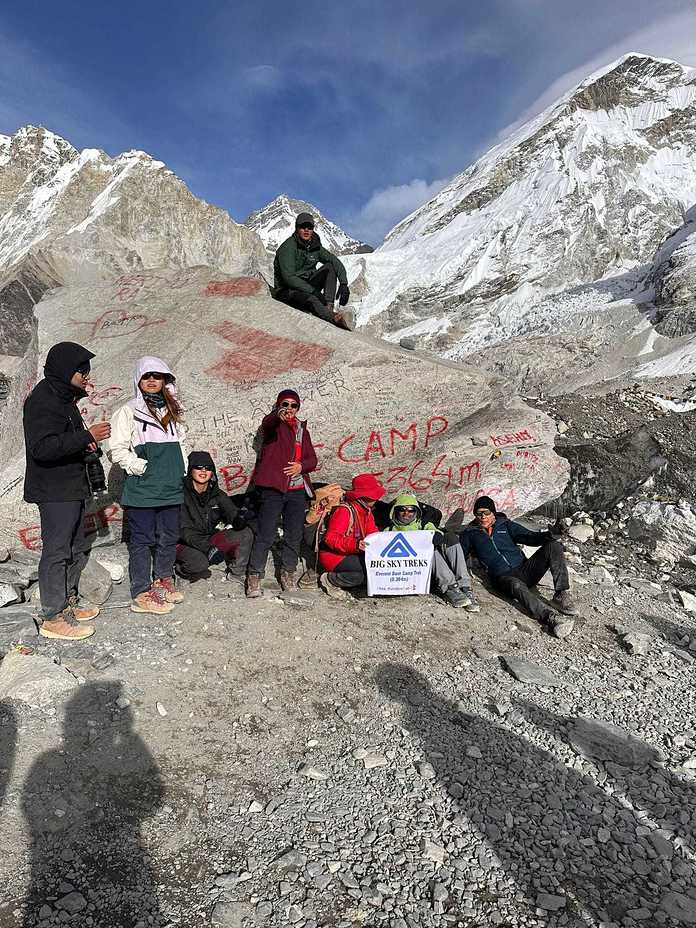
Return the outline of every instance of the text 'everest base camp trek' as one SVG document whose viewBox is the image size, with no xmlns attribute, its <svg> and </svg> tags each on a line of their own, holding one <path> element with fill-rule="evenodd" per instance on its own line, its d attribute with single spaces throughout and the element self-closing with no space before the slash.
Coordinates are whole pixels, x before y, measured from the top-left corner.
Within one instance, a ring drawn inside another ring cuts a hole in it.
<svg viewBox="0 0 696 928">
<path fill-rule="evenodd" d="M 394 228 L 375 251 L 345 234 L 311 205 L 282 196 L 241 225 L 193 195 L 164 164 L 137 150 L 112 158 L 30 125 L 0 140 L 0 575 L 0 814 L 10 853 L 0 867 L 0 928 L 23 925 L 360 925 L 695 925 L 696 722 L 692 700 L 696 654 L 696 531 L 693 422 L 696 411 L 696 70 L 634 53 L 593 75 L 480 159 Z"/>
</svg>

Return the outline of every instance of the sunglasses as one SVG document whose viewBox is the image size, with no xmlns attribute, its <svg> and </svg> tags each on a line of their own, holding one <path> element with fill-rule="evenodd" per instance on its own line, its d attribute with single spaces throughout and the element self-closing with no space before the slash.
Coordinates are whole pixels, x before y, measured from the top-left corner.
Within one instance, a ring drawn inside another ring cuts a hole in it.
<svg viewBox="0 0 696 928">
<path fill-rule="evenodd" d="M 415 513 L 418 511 L 416 507 L 397 507 L 395 511 L 399 513 Z"/>
<path fill-rule="evenodd" d="M 283 408 L 295 409 L 299 409 L 299 404 L 292 402 L 288 401 L 284 401 L 280 403 L 280 407 Z"/>
<path fill-rule="evenodd" d="M 212 466 L 208 465 L 194 465 L 191 469 L 213 472 L 214 468 Z"/>
<path fill-rule="evenodd" d="M 165 379 L 165 375 L 161 373 L 157 372 L 147 372 L 142 375 L 141 379 L 146 379 L 163 380 Z"/>
<path fill-rule="evenodd" d="M 475 516 L 477 518 L 488 516 L 494 514 L 488 509 L 480 509 L 476 511 Z"/>
<path fill-rule="evenodd" d="M 297 227 L 300 229 L 307 229 L 312 230 L 314 229 L 314 225 L 310 224 L 303 224 Z"/>
</svg>

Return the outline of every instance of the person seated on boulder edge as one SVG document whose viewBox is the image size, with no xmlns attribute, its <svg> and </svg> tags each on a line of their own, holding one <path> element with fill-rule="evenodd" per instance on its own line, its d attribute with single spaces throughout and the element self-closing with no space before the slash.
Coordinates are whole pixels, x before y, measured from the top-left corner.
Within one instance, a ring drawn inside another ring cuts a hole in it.
<svg viewBox="0 0 696 928">
<path fill-rule="evenodd" d="M 192 582 L 210 576 L 209 564 L 225 561 L 227 565 L 227 577 L 244 588 L 247 566 L 254 538 L 252 530 L 247 527 L 237 528 L 239 514 L 238 509 L 226 493 L 219 487 L 215 465 L 211 456 L 207 451 L 194 451 L 188 455 L 188 468 L 184 483 L 184 499 L 181 510 L 180 541 L 176 550 L 176 570 L 179 576 Z M 219 523 L 230 524 L 232 528 L 217 530 Z"/>
<path fill-rule="evenodd" d="M 473 594 L 465 557 L 457 533 L 441 531 L 432 521 L 426 521 L 427 517 L 415 495 L 403 494 L 396 498 L 391 508 L 388 530 L 402 532 L 421 530 L 434 532 L 433 543 L 435 548 L 432 571 L 432 579 L 433 585 L 446 601 L 455 608 L 464 608 L 472 612 L 480 611 Z"/>
<path fill-rule="evenodd" d="M 320 585 L 330 597 L 337 599 L 347 599 L 347 589 L 355 589 L 366 585 L 365 537 L 378 531 L 372 511 L 376 502 L 384 496 L 386 491 L 382 484 L 370 473 L 353 477 L 351 489 L 346 492 L 344 501 L 335 507 L 331 513 L 319 554 L 319 563 L 324 572 L 319 579 Z"/>
<path fill-rule="evenodd" d="M 539 596 L 529 589 L 537 584 L 549 569 L 552 574 L 555 589 L 552 604 L 567 617 L 577 612 L 570 595 L 568 571 L 561 542 L 548 531 L 535 532 L 497 512 L 494 501 L 489 496 L 481 496 L 476 500 L 473 509 L 475 519 L 460 535 L 464 556 L 473 553 L 487 572 L 494 587 L 503 593 L 519 601 L 532 617 L 544 624 L 558 638 L 565 638 L 573 631 L 574 623 L 572 619 L 560 619 Z M 528 560 L 520 548 L 520 543 L 540 548 Z"/>
<path fill-rule="evenodd" d="M 314 217 L 308 213 L 301 213 L 297 216 L 295 232 L 278 247 L 274 261 L 274 286 L 271 291 L 274 298 L 296 308 L 310 312 L 322 319 L 349 330 L 355 328 L 351 310 L 334 310 L 334 301 L 338 295 L 339 307 L 345 307 L 350 297 L 345 266 L 338 258 L 322 246 L 320 239 L 314 229 Z M 317 270 L 317 264 L 323 265 Z"/>
</svg>

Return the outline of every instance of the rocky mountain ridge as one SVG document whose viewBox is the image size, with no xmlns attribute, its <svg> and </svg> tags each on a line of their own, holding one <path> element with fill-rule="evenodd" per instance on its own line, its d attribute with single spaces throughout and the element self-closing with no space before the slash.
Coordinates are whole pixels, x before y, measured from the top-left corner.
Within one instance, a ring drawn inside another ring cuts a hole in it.
<svg viewBox="0 0 696 928">
<path fill-rule="evenodd" d="M 564 375 L 601 378 L 611 371 L 587 369 L 606 362 L 618 344 L 635 338 L 632 357 L 668 348 L 651 326 L 653 262 L 668 238 L 688 220 L 689 210 L 696 200 L 696 70 L 665 60 L 632 53 L 593 75 L 484 156 L 393 229 L 374 255 L 350 259 L 355 292 L 361 299 L 359 318 L 393 341 L 406 337 L 449 358 L 465 358 L 473 353 L 496 368 L 506 366 L 511 356 L 539 353 L 532 340 L 543 337 L 552 369 L 564 363 Z M 670 274 L 663 274 L 662 298 L 670 297 L 681 274 L 688 280 L 691 252 L 686 244 L 673 255 L 674 288 L 669 289 Z M 517 383 L 525 382 L 525 363 L 513 375 Z M 540 379 L 533 375 L 524 386 L 534 388 Z M 614 321 L 617 313 L 624 316 L 618 331 Z"/>
<path fill-rule="evenodd" d="M 308 212 L 315 217 L 316 230 L 324 246 L 337 255 L 363 254 L 373 252 L 373 247 L 351 237 L 336 224 L 327 219 L 318 208 L 307 202 L 289 197 L 285 194 L 281 194 L 263 208 L 250 214 L 245 223 L 247 227 L 258 234 L 269 252 L 273 255 L 280 244 L 294 232 L 296 216 L 302 212 Z"/>
</svg>

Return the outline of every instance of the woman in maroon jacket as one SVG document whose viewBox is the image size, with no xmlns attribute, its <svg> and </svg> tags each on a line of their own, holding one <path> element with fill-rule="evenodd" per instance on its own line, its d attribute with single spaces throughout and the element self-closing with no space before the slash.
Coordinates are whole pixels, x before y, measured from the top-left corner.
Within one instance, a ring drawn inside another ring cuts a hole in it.
<svg viewBox="0 0 696 928">
<path fill-rule="evenodd" d="M 305 421 L 300 421 L 297 417 L 300 405 L 299 395 L 293 390 L 284 390 L 279 393 L 273 411 L 262 420 L 261 427 L 262 445 L 253 477 L 253 483 L 258 488 L 260 496 L 257 533 L 250 557 L 247 575 L 247 596 L 251 598 L 261 596 L 260 581 L 263 576 L 269 551 L 275 540 L 278 526 L 282 517 L 283 537 L 280 578 L 281 588 L 287 590 L 295 588 L 295 575 L 302 539 L 307 500 L 312 492 L 307 475 L 316 469 L 317 459 Z"/>
</svg>

